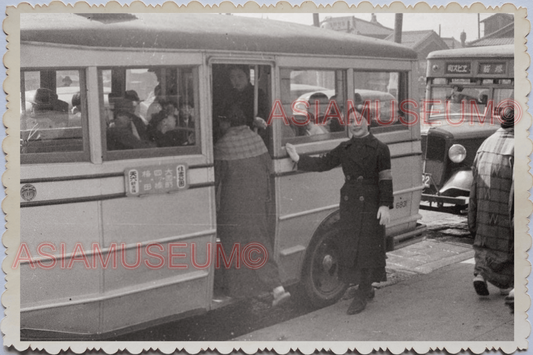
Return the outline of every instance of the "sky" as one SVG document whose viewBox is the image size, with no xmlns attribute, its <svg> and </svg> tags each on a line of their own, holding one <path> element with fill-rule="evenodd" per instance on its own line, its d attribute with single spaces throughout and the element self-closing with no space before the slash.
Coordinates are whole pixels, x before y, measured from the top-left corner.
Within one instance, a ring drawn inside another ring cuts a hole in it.
<svg viewBox="0 0 533 355">
<path fill-rule="evenodd" d="M 478 15 L 473 13 L 451 14 L 405 13 L 403 19 L 403 31 L 426 30 L 433 30 L 438 34 L 440 25 L 442 37 L 453 37 L 460 41 L 460 34 L 464 30 L 467 35 L 466 42 L 478 39 Z M 313 17 L 311 13 L 284 13 L 274 14 L 242 13 L 234 15 L 266 18 L 283 21 L 293 22 L 308 25 L 312 25 L 313 21 Z M 319 15 L 320 21 L 324 20 L 327 16 L 333 17 L 354 16 L 367 21 L 371 21 L 371 13 L 321 13 Z M 381 25 L 394 29 L 395 13 L 376 13 L 377 20 Z M 483 13 L 479 15 L 481 20 L 493 15 Z M 483 24 L 481 24 L 481 36 L 483 36 Z"/>
</svg>

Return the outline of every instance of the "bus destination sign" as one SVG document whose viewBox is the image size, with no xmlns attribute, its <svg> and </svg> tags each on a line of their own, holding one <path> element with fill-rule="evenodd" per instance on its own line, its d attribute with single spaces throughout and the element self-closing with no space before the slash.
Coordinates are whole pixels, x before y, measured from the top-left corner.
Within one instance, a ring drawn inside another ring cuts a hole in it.
<svg viewBox="0 0 533 355">
<path fill-rule="evenodd" d="M 463 63 L 446 63 L 446 74 L 470 74 L 471 72 L 471 63 L 467 63 L 461 62 Z"/>
<path fill-rule="evenodd" d="M 125 170 L 125 188 L 127 196 L 139 196 L 149 194 L 159 194 L 173 192 L 188 188 L 187 173 L 187 164 L 167 164 L 163 165 L 148 166 L 140 168 L 131 168 Z"/>
<path fill-rule="evenodd" d="M 506 73 L 506 63 L 480 63 L 479 65 L 478 74 L 499 74 L 501 75 Z"/>
</svg>

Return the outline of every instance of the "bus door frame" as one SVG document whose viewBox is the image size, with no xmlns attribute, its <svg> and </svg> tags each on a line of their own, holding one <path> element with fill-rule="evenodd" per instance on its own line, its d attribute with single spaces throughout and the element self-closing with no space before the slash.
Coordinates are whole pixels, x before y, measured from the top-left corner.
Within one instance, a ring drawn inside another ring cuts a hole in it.
<svg viewBox="0 0 533 355">
<path fill-rule="evenodd" d="M 262 55 L 260 57 L 256 56 L 239 55 L 234 57 L 227 55 L 210 54 L 206 56 L 205 60 L 206 66 L 206 72 L 199 71 L 200 75 L 205 74 L 205 80 L 200 80 L 206 85 L 205 90 L 205 110 L 207 119 L 202 123 L 209 127 L 208 134 L 204 134 L 206 137 L 205 142 L 210 141 L 207 145 L 206 155 L 208 156 L 208 161 L 214 165 L 214 152 L 213 131 L 214 127 L 213 122 L 213 104 L 214 92 L 213 65 L 247 65 L 254 69 L 254 108 L 257 109 L 258 92 L 259 88 L 257 84 L 258 75 L 257 66 L 270 66 L 271 70 L 270 75 L 270 88 L 269 92 L 264 91 L 272 107 L 273 103 L 278 96 L 276 83 L 277 73 L 277 65 L 275 57 Z M 274 246 L 275 246 L 277 219 L 276 217 L 276 221 L 268 220 L 268 227 L 274 239 Z M 273 156 L 274 142 L 274 127 L 272 127 L 269 141 L 267 147 L 270 155 Z M 216 262 L 218 255 L 217 246 L 213 250 L 213 260 Z M 214 290 L 215 282 L 215 271 L 213 265 L 212 280 L 212 290 Z M 270 203 L 275 211 L 276 193 L 272 194 L 273 199 Z M 271 182 L 271 191 L 275 191 L 274 180 L 272 177 Z M 216 221 L 217 214 L 216 205 L 213 209 L 214 219 Z M 215 195 L 214 199 L 216 202 L 216 181 L 213 191 Z M 268 117 L 263 117 L 264 121 L 268 121 Z M 274 251 L 274 258 L 278 254 Z"/>
</svg>

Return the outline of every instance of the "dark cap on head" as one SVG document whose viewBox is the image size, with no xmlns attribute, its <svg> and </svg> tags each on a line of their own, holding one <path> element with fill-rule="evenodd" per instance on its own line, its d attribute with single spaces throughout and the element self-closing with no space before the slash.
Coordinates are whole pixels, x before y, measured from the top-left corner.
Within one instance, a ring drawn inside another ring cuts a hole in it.
<svg viewBox="0 0 533 355">
<path fill-rule="evenodd" d="M 32 101 L 31 102 L 36 105 L 52 105 L 58 98 L 57 94 L 51 90 L 46 88 L 38 88 L 36 91 Z"/>
<path fill-rule="evenodd" d="M 514 117 L 514 108 L 509 107 L 505 107 L 501 112 L 501 127 L 504 128 L 509 128 L 514 127 L 515 120 Z"/>
<path fill-rule="evenodd" d="M 130 112 L 134 111 L 135 108 L 132 101 L 128 99 L 118 98 L 114 103 L 113 111 L 120 111 L 122 110 Z"/>
<path fill-rule="evenodd" d="M 136 91 L 134 90 L 127 90 L 126 92 L 125 90 L 125 95 L 124 95 L 126 99 L 133 101 L 140 101 L 140 99 Z"/>
<path fill-rule="evenodd" d="M 220 117 L 220 119 L 229 123 L 232 127 L 246 125 L 247 123 L 246 117 L 243 112 L 241 108 L 237 105 L 231 105 L 226 111 L 226 112 L 225 116 Z"/>
</svg>

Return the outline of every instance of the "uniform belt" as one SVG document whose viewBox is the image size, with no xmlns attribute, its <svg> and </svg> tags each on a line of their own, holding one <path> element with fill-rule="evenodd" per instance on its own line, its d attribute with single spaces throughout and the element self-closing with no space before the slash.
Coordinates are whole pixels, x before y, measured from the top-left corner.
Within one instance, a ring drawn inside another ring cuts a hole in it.
<svg viewBox="0 0 533 355">
<path fill-rule="evenodd" d="M 345 178 L 345 183 L 348 184 L 352 184 L 357 185 L 355 184 L 372 185 L 378 185 L 376 182 L 371 179 L 366 179 L 362 176 L 358 176 L 346 175 Z"/>
</svg>

